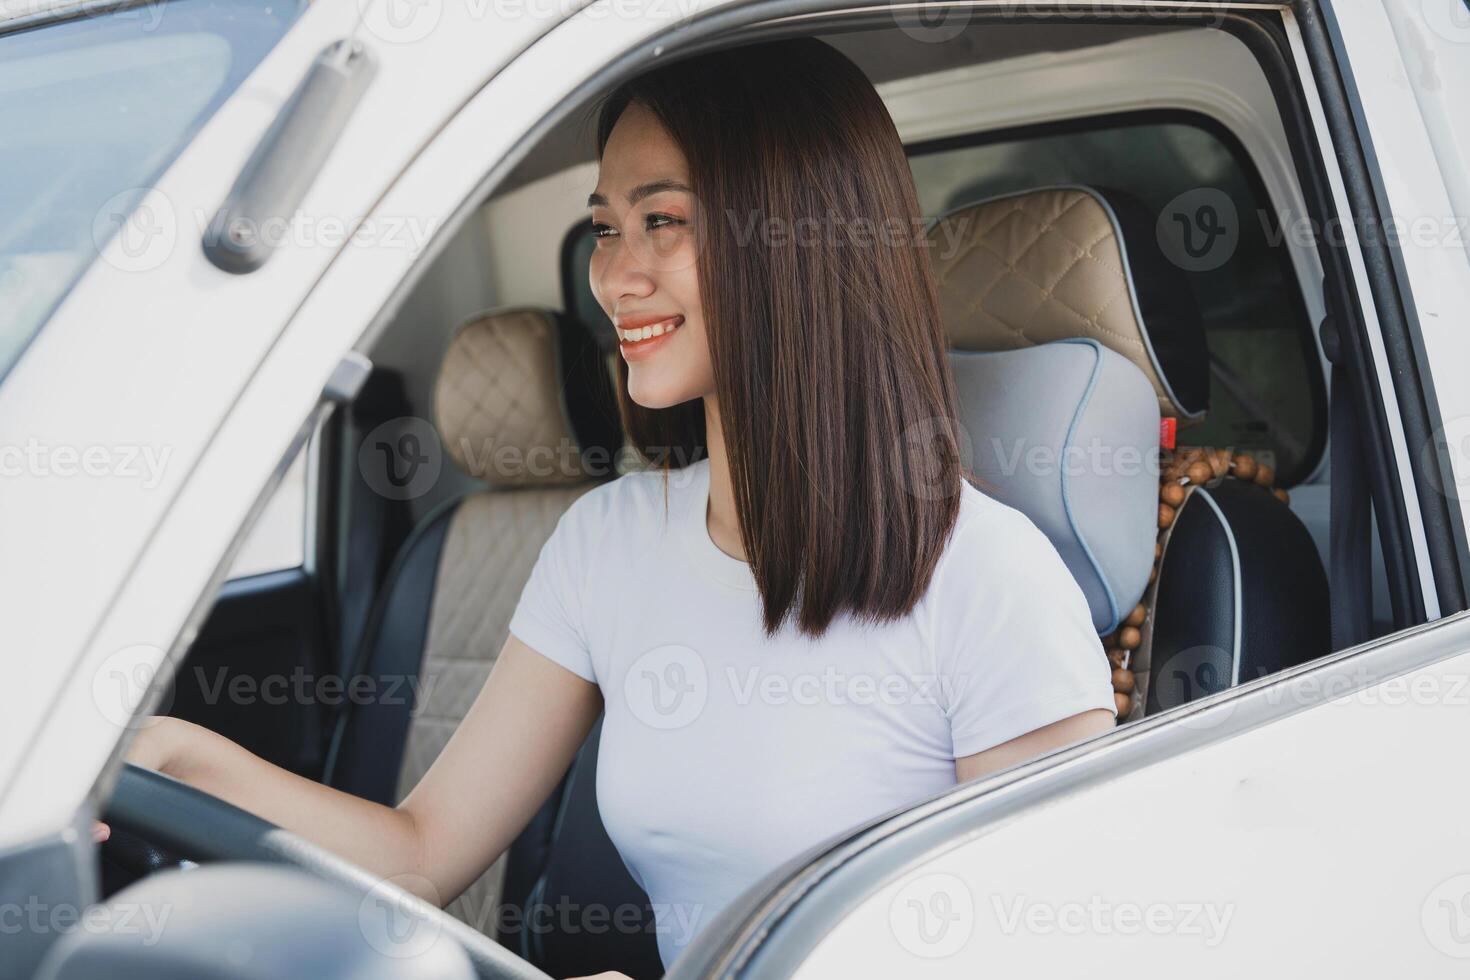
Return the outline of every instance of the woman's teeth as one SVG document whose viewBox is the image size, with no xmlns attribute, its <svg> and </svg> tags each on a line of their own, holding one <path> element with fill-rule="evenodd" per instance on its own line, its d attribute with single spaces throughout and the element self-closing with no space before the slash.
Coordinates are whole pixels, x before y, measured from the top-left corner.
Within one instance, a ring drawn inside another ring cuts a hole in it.
<svg viewBox="0 0 1470 980">
<path fill-rule="evenodd" d="M 626 342 L 635 342 L 670 333 L 683 324 L 683 317 L 675 316 L 663 321 L 638 328 L 628 329 L 617 328 L 616 332 L 620 340 Z"/>
</svg>

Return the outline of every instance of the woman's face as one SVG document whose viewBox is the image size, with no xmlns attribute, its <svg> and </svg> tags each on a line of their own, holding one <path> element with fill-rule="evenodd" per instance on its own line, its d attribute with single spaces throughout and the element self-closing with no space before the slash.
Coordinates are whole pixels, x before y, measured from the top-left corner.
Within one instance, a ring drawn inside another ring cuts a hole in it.
<svg viewBox="0 0 1470 980">
<path fill-rule="evenodd" d="M 597 186 L 589 198 L 596 245 L 588 267 L 592 293 L 618 330 L 620 355 L 627 361 L 629 398 L 648 409 L 666 408 L 711 394 L 716 386 L 702 316 L 696 267 L 698 214 L 684 155 L 650 110 L 635 102 L 624 111 L 613 128 L 602 155 Z"/>
</svg>

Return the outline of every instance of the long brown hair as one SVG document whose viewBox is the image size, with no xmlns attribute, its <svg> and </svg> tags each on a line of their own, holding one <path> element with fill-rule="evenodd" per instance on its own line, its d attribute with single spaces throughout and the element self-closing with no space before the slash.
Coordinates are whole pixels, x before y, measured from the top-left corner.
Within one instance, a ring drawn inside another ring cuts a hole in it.
<svg viewBox="0 0 1470 980">
<path fill-rule="evenodd" d="M 840 611 L 873 623 L 901 618 L 923 597 L 956 521 L 962 480 L 953 381 L 947 364 L 934 277 L 924 250 L 919 205 L 900 137 L 873 86 L 856 65 L 829 44 L 807 38 L 750 44 L 667 64 L 622 84 L 601 103 L 596 135 L 599 160 L 618 117 L 631 102 L 650 109 L 685 155 L 702 222 L 696 268 L 743 545 L 762 598 L 764 626 L 773 635 L 792 612 L 802 633 L 821 635 Z M 621 409 L 632 443 L 647 458 L 668 468 L 687 465 L 705 454 L 704 408 L 698 399 L 664 410 L 643 409 L 627 397 L 627 364 L 619 357 Z"/>
</svg>

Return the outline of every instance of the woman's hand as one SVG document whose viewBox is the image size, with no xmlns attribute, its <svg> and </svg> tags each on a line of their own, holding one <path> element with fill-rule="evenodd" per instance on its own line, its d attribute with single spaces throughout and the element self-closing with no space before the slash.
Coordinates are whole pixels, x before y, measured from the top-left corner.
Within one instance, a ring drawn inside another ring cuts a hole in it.
<svg viewBox="0 0 1470 980">
<path fill-rule="evenodd" d="M 439 908 L 465 890 L 514 841 L 566 771 L 597 716 L 602 700 L 597 686 L 549 660 L 513 637 L 508 638 L 473 705 L 429 770 L 397 808 L 366 800 L 281 768 L 207 728 L 176 718 L 147 718 L 133 735 L 124 755 L 128 762 L 155 770 L 246 811 L 356 863 L 381 878 L 402 877 L 406 888 Z M 486 745 L 511 749 L 491 754 L 500 762 L 486 765 Z"/>
</svg>

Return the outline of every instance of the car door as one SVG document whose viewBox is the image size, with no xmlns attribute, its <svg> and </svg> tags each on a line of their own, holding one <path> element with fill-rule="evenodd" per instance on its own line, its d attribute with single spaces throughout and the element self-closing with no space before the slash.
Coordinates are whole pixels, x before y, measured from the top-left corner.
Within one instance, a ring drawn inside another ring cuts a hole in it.
<svg viewBox="0 0 1470 980">
<path fill-rule="evenodd" d="M 378 84 L 369 90 L 375 124 L 348 133 L 314 185 L 351 196 L 317 201 L 322 213 L 357 213 L 387 221 L 416 215 L 433 223 L 431 235 L 409 247 L 382 247 L 363 236 L 328 249 L 279 252 L 261 271 L 240 277 L 241 290 L 205 297 L 187 290 L 190 275 L 214 274 L 196 261 L 145 284 L 164 291 L 162 329 L 175 333 L 154 343 L 153 354 L 180 343 L 187 299 L 212 316 L 223 334 L 246 332 L 236 370 L 210 384 L 194 379 L 183 403 L 201 416 L 176 425 L 186 469 L 169 486 L 166 501 L 103 500 L 111 510 L 98 517 L 140 522 L 136 533 L 122 538 L 80 604 L 86 616 L 57 638 L 76 668 L 91 673 L 126 652 L 125 664 L 157 667 L 165 651 L 186 645 L 235 539 L 312 425 L 322 391 L 338 391 L 364 368 L 343 353 L 368 344 L 409 290 L 415 275 L 494 180 L 508 172 L 528 135 L 571 96 L 589 92 L 615 56 L 657 58 L 660 32 L 691 29 L 685 11 L 654 10 L 619 18 L 610 4 L 595 4 L 542 37 L 497 73 L 494 68 L 550 25 L 544 19 L 518 32 L 499 23 L 437 21 L 415 40 L 398 39 L 405 54 L 385 57 Z M 3 757 L 10 769 L 0 813 L 35 828 L 61 825 L 86 792 L 90 780 L 117 743 L 117 722 L 100 719 L 94 692 L 64 687 L 57 677 L 44 723 L 26 713 L 34 744 L 53 744 L 61 731 L 84 750 L 71 764 L 79 773 L 43 793 L 49 760 L 17 754 Z M 61 312 L 70 336 L 107 296 L 141 297 L 145 288 L 115 281 L 79 292 Z M 186 200 L 221 200 L 230 182 L 192 158 L 171 186 Z M 750 939 L 749 925 L 789 901 L 772 890 L 756 897 L 747 917 L 733 919 L 734 932 L 711 931 L 708 948 Z M 256 115 L 248 136 L 224 129 L 217 139 L 232 151 L 226 172 L 237 173 L 269 113 Z M 25 371 L 55 378 L 62 340 L 42 335 L 42 349 L 29 353 Z M 1162 731 L 1148 744 L 1180 745 L 1173 725 L 1203 709 L 1192 707 L 1129 731 Z M 69 499 L 45 508 L 38 489 L 29 501 L 51 528 L 62 526 Z M 109 710 L 131 716 L 144 697 L 138 690 L 108 701 Z M 984 787 L 1020 786 L 1009 799 L 1018 806 L 1029 802 L 1025 782 L 1012 775 Z M 155 400 L 141 418 L 170 421 L 168 406 Z M 969 832 L 952 828 L 930 845 L 940 850 Z M 58 567 L 75 565 L 80 547 L 67 542 Z M 33 588 L 21 594 L 54 612 L 60 607 Z M 375 144 L 392 132 L 387 163 L 374 158 Z M 457 73 L 444 81 L 434 70 L 438 61 L 455 61 Z M 414 70 L 435 81 L 428 91 L 408 84 Z M 296 64 L 302 69 L 320 45 L 303 43 Z M 829 909 L 850 909 L 859 893 L 846 892 Z M 191 366 L 182 352 L 166 361 L 172 372 Z M 1044 763 L 1066 780 L 1068 757 Z M 71 394 L 86 393 L 85 382 L 106 383 L 88 375 Z M 379 38 L 373 51 L 398 50 Z M 228 307 L 251 299 L 244 313 Z M 325 30 L 314 43 L 338 36 Z M 35 396 L 38 380 L 22 391 Z"/>
</svg>

